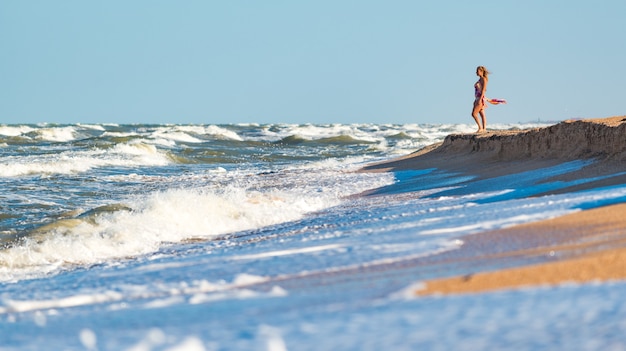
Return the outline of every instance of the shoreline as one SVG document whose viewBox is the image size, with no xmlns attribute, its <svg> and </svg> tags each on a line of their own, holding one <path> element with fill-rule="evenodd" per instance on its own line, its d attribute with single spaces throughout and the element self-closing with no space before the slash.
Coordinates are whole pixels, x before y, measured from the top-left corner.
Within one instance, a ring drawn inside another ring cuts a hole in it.
<svg viewBox="0 0 626 351">
<path fill-rule="evenodd" d="M 543 286 L 552 286 L 569 283 L 587 283 L 595 281 L 626 280 L 626 202 L 584 210 L 552 219 L 524 224 L 508 228 L 465 236 L 461 255 L 469 258 L 468 265 L 481 261 L 493 262 L 492 267 L 506 267 L 490 271 L 479 271 L 467 275 L 423 281 L 420 288 L 414 291 L 415 296 L 479 293 Z M 573 192 L 626 184 L 626 115 L 608 118 L 565 121 L 549 127 L 510 131 L 490 131 L 479 134 L 459 134 L 447 136 L 442 143 L 431 145 L 406 156 L 366 166 L 360 172 L 393 172 L 432 169 L 453 173 L 470 175 L 482 180 L 555 166 L 571 161 L 586 160 L 590 164 L 572 172 L 550 177 L 546 182 L 564 182 L 581 179 L 592 180 L 535 195 L 540 196 Z M 513 260 L 522 257 L 528 260 Z"/>
<path fill-rule="evenodd" d="M 519 225 L 511 228 L 476 234 L 465 239 L 470 243 L 460 250 L 472 250 L 471 254 L 476 258 L 498 261 L 505 261 L 513 256 L 543 257 L 543 262 L 461 276 L 423 281 L 423 288 L 414 292 L 417 296 L 476 293 L 506 290 L 540 286 L 552 286 L 569 283 L 586 283 L 595 281 L 626 280 L 626 216 L 626 204 L 622 203 L 578 212 L 548 220 Z M 523 248 L 515 241 L 534 242 L 534 247 Z M 488 252 L 492 245 L 503 247 L 502 251 L 495 254 Z"/>
</svg>

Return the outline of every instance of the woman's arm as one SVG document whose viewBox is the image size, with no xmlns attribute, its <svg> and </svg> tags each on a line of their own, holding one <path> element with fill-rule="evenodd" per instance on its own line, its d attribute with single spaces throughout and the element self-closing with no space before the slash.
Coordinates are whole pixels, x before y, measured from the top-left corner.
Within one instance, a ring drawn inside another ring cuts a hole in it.
<svg viewBox="0 0 626 351">
<path fill-rule="evenodd" d="M 480 77 L 481 85 L 480 99 L 482 100 L 485 96 L 487 84 L 487 80 L 483 77 Z"/>
</svg>

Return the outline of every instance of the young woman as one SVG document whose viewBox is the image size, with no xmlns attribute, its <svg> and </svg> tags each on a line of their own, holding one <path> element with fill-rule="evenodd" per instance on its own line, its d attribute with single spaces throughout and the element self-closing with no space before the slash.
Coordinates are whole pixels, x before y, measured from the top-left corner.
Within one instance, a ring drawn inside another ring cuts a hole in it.
<svg viewBox="0 0 626 351">
<path fill-rule="evenodd" d="M 485 95 L 488 81 L 488 77 L 489 71 L 483 66 L 478 66 L 476 70 L 476 74 L 479 78 L 477 82 L 474 84 L 475 94 L 475 98 L 473 106 L 472 115 L 474 119 L 478 126 L 477 133 L 486 132 L 486 118 L 484 110 L 486 107 L 486 99 Z"/>
</svg>

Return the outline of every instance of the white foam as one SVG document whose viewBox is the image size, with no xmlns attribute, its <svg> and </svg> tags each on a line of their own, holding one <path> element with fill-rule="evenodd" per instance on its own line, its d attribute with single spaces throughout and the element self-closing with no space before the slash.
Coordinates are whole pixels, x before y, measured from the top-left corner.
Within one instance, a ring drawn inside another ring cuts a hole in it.
<svg viewBox="0 0 626 351">
<path fill-rule="evenodd" d="M 75 140 L 76 132 L 76 128 L 73 126 L 66 126 L 62 127 L 58 127 L 46 128 L 37 129 L 36 132 L 39 138 L 46 141 L 65 142 Z"/>
<path fill-rule="evenodd" d="M 117 144 L 114 148 L 107 150 L 99 150 L 95 149 L 74 151 L 70 150 L 55 154 L 12 156 L 8 158 L 0 159 L 0 177 L 12 177 L 39 174 L 66 174 L 81 173 L 98 167 L 119 166 L 125 167 L 148 166 L 166 165 L 171 162 L 166 154 L 158 150 L 155 146 L 137 141 L 129 143 Z"/>
<path fill-rule="evenodd" d="M 34 130 L 33 128 L 25 125 L 19 125 L 17 126 L 0 126 L 0 135 L 8 136 L 12 136 L 13 137 L 22 135 L 30 132 Z"/>
<path fill-rule="evenodd" d="M 206 134 L 216 136 L 220 136 L 233 140 L 243 141 L 243 138 L 242 138 L 236 133 L 227 129 L 212 125 L 206 127 L 203 133 Z"/>
<path fill-rule="evenodd" d="M 86 124 L 78 123 L 77 126 L 87 129 L 100 131 L 104 131 L 106 130 L 104 126 L 105 126 L 105 124 L 99 125 L 101 124 Z"/>
<path fill-rule="evenodd" d="M 82 344 L 87 350 L 96 350 L 97 348 L 97 337 L 94 331 L 90 329 L 86 328 L 80 331 L 79 337 Z"/>
<path fill-rule="evenodd" d="M 104 137 L 115 137 L 119 138 L 132 137 L 138 137 L 141 135 L 135 132 L 128 132 L 110 131 L 106 131 L 101 135 Z"/>
<path fill-rule="evenodd" d="M 238 286 L 248 285 L 255 284 L 267 281 L 269 279 L 266 277 L 260 276 L 243 273 L 237 275 L 233 281 L 233 285 Z"/>
<path fill-rule="evenodd" d="M 275 286 L 265 294 L 249 289 L 258 284 L 268 282 L 271 278 L 241 273 L 235 276 L 231 282 L 220 281 L 215 283 L 205 280 L 201 280 L 164 283 L 157 282 L 144 285 L 118 285 L 115 290 L 93 291 L 86 289 L 77 294 L 65 296 L 54 297 L 47 299 L 33 299 L 29 300 L 3 299 L 0 305 L 0 314 L 31 312 L 36 311 L 47 311 L 99 304 L 109 304 L 114 310 L 116 302 L 130 300 L 147 300 L 141 307 L 146 308 L 161 308 L 181 303 L 187 301 L 192 304 L 198 304 L 227 299 L 242 299 L 260 297 L 273 297 L 286 296 L 287 292 L 282 288 Z"/>
<path fill-rule="evenodd" d="M 221 235 L 297 220 L 308 214 L 340 204 L 343 197 L 392 182 L 394 177 L 389 174 L 338 173 L 336 169 L 314 172 L 295 169 L 268 175 L 252 176 L 246 171 L 210 172 L 212 182 L 207 184 L 206 178 L 185 179 L 183 183 L 197 182 L 198 187 L 160 191 L 128 198 L 124 207 L 134 209 L 102 213 L 94 218 L 78 218 L 59 221 L 39 230 L 36 235 L 31 236 L 19 245 L 0 251 L 0 281 L 18 280 L 27 277 L 54 271 L 68 264 L 92 264 L 118 258 L 136 256 L 156 251 L 165 243 L 176 243 L 192 238 L 206 239 Z M 316 247 L 266 253 L 265 255 L 290 255 L 332 249 L 336 246 Z M 125 145 L 126 152 L 141 154 L 157 152 L 149 146 Z M 175 178 L 167 181 L 177 182 Z"/>
<path fill-rule="evenodd" d="M 167 349 L 166 351 L 204 351 L 206 350 L 202 342 L 202 340 L 194 336 L 190 336 L 185 338 L 182 342 Z"/>
<path fill-rule="evenodd" d="M 4 307 L 0 307 L 0 314 L 15 312 L 22 312 L 46 310 L 50 309 L 67 308 L 117 301 L 124 299 L 124 295 L 118 292 L 112 291 L 104 291 L 106 292 L 91 294 L 80 294 L 56 299 L 44 300 L 28 300 L 24 301 L 14 300 L 4 300 L 3 302 Z"/>
<path fill-rule="evenodd" d="M 296 249 L 282 250 L 273 251 L 256 254 L 245 255 L 237 256 L 232 257 L 231 259 L 236 260 L 245 260 L 265 258 L 292 255 L 317 252 L 321 251 L 337 249 L 341 248 L 343 246 L 336 244 L 330 244 L 332 245 L 327 245 L 308 247 L 300 248 Z"/>
<path fill-rule="evenodd" d="M 8 249 L 0 254 L 0 262 L 15 269 L 32 265 L 39 265 L 43 266 L 58 262 L 81 264 L 97 262 L 109 258 L 132 256 L 155 251 L 162 242 L 177 242 L 186 238 L 199 237 L 209 237 L 236 231 L 255 228 L 299 218 L 305 212 L 320 205 L 304 201 L 295 201 L 287 202 L 284 197 L 271 197 L 260 195 L 249 198 L 245 192 L 233 191 L 227 194 L 205 193 L 193 190 L 171 190 L 165 192 L 155 193 L 144 199 L 138 199 L 133 206 L 136 210 L 132 212 L 122 211 L 106 216 L 100 216 L 96 223 L 82 221 L 72 226 L 60 225 L 44 235 L 45 239 L 41 241 L 28 240 L 22 245 Z"/>
<path fill-rule="evenodd" d="M 227 139 L 241 141 L 243 140 L 237 133 L 228 129 L 213 125 L 204 126 L 200 125 L 173 125 L 175 126 L 162 127 L 158 128 L 153 132 L 152 137 L 157 137 L 192 143 L 198 143 L 203 141 L 200 137 L 208 136 L 220 139 Z"/>
<path fill-rule="evenodd" d="M 154 133 L 153 137 L 157 140 L 161 139 L 189 143 L 201 143 L 201 140 L 186 133 L 177 131 L 171 131 L 159 131 Z"/>
<path fill-rule="evenodd" d="M 259 336 L 265 343 L 267 351 L 287 351 L 287 347 L 285 342 L 281 334 L 279 329 L 266 325 L 261 325 L 259 328 Z"/>
</svg>

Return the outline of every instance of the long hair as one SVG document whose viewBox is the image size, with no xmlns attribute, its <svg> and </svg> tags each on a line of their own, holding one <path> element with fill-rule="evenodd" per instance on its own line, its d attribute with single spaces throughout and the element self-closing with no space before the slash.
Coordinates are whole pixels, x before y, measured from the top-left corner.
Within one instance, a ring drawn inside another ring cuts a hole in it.
<svg viewBox="0 0 626 351">
<path fill-rule="evenodd" d="M 483 66 L 478 66 L 477 69 L 477 71 L 482 71 L 481 77 L 482 77 L 487 80 L 488 80 L 488 74 L 490 74 L 490 72 Z"/>
</svg>

